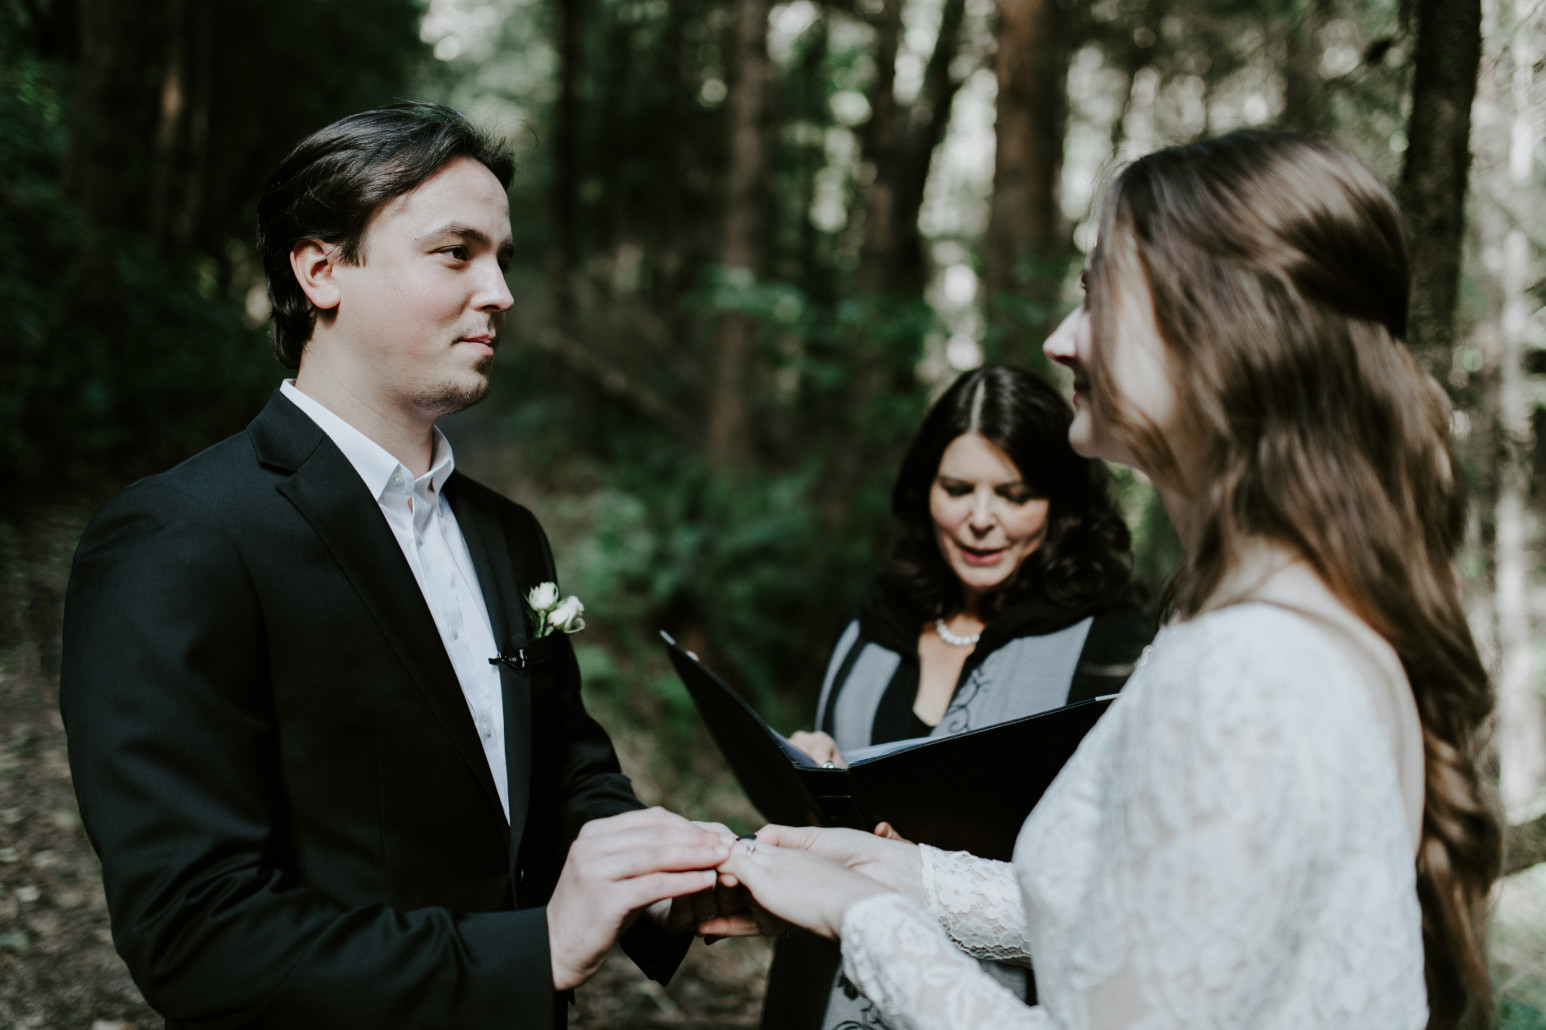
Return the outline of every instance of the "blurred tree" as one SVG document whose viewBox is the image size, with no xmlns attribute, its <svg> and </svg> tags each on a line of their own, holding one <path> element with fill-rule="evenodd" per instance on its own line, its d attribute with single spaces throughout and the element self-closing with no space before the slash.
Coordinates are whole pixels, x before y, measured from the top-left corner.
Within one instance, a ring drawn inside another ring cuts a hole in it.
<svg viewBox="0 0 1546 1030">
<path fill-rule="evenodd" d="M 41 0 L 0 9 L 12 31 L 0 32 L 0 180 L 8 198 L 0 228 L 0 298 L 13 316 L 14 345 L 0 351 L 0 377 L 9 387 L 0 409 L 0 463 L 16 476 L 20 495 L 86 484 L 94 492 L 185 455 L 247 421 L 276 377 L 261 327 L 266 315 L 260 270 L 250 243 L 259 176 L 305 133 L 343 114 L 400 98 L 421 50 L 417 0 L 383 0 L 367 18 L 340 19 L 333 4 L 239 0 L 220 5 L 178 0 L 125 4 L 96 0 Z"/>
<path fill-rule="evenodd" d="M 1058 0 L 1000 0 L 998 41 L 995 61 L 998 83 L 995 136 L 996 144 L 992 205 L 983 251 L 991 352 L 1013 339 L 1016 358 L 1038 361 L 1036 347 L 1054 325 L 1058 298 L 1073 251 L 1060 206 L 1060 183 L 1067 114 L 1066 81 L 1071 57 L 1077 43 L 1071 12 Z"/>
<path fill-rule="evenodd" d="M 1410 231 L 1414 284 L 1407 339 L 1421 358 L 1442 375 L 1453 347 L 1470 151 L 1471 104 L 1475 94 L 1481 49 L 1481 0 L 1415 0 L 1415 47 L 1410 120 L 1399 193 Z"/>
<path fill-rule="evenodd" d="M 762 258 L 768 169 L 766 118 L 770 69 L 766 49 L 769 7 L 767 0 L 737 0 L 734 10 L 732 74 L 728 87 L 730 151 L 727 173 L 721 265 L 728 282 L 750 287 L 758 277 Z M 718 315 L 708 412 L 706 451 L 710 467 L 727 476 L 744 470 L 744 463 L 750 452 L 748 420 L 750 369 L 756 327 L 749 311 L 729 310 Z"/>
<path fill-rule="evenodd" d="M 1536 252 L 1523 213 L 1488 196 L 1477 222 L 1486 249 L 1500 258 L 1494 314 L 1476 327 L 1486 369 L 1485 428 L 1496 472 L 1483 478 L 1484 499 L 1490 492 L 1494 540 L 1492 612 L 1497 636 L 1498 751 L 1500 762 L 1500 792 L 1506 813 L 1515 820 L 1539 814 L 1546 781 L 1546 708 L 1534 676 L 1529 585 L 1532 558 L 1529 536 L 1531 408 L 1525 357 L 1532 340 L 1531 315 L 1541 304 L 1530 294 Z M 1526 194 L 1534 184 L 1537 111 L 1533 101 L 1542 21 L 1510 0 L 1486 0 L 1483 14 L 1492 30 L 1478 106 L 1489 125 L 1477 131 L 1479 154 L 1500 149 L 1479 189 L 1512 197 Z"/>
</svg>

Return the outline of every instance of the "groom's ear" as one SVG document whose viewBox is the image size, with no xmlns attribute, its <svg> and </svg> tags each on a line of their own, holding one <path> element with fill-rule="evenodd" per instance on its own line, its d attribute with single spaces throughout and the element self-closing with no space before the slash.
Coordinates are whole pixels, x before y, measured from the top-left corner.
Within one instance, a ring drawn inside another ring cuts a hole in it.
<svg viewBox="0 0 1546 1030">
<path fill-rule="evenodd" d="M 292 246 L 289 257 L 291 268 L 299 285 L 313 306 L 321 311 L 329 311 L 340 304 L 340 291 L 334 275 L 337 263 L 338 247 L 315 240 L 300 240 Z"/>
</svg>

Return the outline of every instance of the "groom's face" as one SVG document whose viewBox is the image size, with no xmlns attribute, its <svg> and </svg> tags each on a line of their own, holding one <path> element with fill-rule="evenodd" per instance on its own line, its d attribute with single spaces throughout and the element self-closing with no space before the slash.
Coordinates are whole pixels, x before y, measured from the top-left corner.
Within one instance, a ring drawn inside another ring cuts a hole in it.
<svg viewBox="0 0 1546 1030">
<path fill-rule="evenodd" d="M 340 301 L 335 318 L 355 351 L 364 375 L 381 401 L 435 415 L 464 408 L 484 396 L 505 316 L 513 301 L 504 279 L 512 248 L 508 201 L 504 189 L 488 167 L 470 158 L 456 158 L 412 192 L 389 200 L 374 216 L 365 234 L 360 264 L 334 266 Z"/>
</svg>

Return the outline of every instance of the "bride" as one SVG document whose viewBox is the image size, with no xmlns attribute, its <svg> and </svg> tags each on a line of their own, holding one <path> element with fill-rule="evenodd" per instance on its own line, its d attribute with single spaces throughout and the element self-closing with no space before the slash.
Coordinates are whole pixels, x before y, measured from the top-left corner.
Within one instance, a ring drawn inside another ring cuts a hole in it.
<svg viewBox="0 0 1546 1030">
<path fill-rule="evenodd" d="M 1172 616 L 1123 692 L 1025 823 L 1011 865 L 836 829 L 769 827 L 736 847 L 720 873 L 772 914 L 842 942 L 844 973 L 893 1026 L 912 1028 L 1450 1028 L 1490 1010 L 1483 930 L 1485 897 L 1500 863 L 1500 831 L 1477 761 L 1492 695 L 1462 611 L 1453 561 L 1463 515 L 1447 440 L 1449 404 L 1405 348 L 1409 274 L 1400 218 L 1392 197 L 1364 167 L 1328 145 L 1301 137 L 1249 132 L 1157 152 L 1128 167 L 1107 194 L 1083 303 L 1044 344 L 1048 356 L 1073 370 L 1077 413 L 1069 438 L 1078 452 L 1131 464 L 1154 480 L 1188 553 L 1172 594 Z M 978 957 L 1035 962 L 1040 1004 L 1028 1008 L 952 945 Z M 754 932 L 745 915 L 705 922 L 705 934 Z"/>
</svg>

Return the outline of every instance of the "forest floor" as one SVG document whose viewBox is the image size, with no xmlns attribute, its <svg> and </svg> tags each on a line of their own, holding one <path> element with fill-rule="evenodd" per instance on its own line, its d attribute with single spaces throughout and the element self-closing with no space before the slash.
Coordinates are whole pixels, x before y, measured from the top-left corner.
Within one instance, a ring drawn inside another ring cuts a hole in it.
<svg viewBox="0 0 1546 1030">
<path fill-rule="evenodd" d="M 0 1027 L 30 1030 L 150 1030 L 163 1024 L 142 998 L 113 947 L 98 862 L 80 824 L 57 704 L 59 623 L 70 560 L 88 511 L 68 508 L 43 512 L 21 531 L 0 524 Z M 569 1025 L 576 1030 L 743 1028 L 756 1026 L 771 950 L 766 940 L 721 941 L 711 948 L 697 942 L 668 988 L 649 981 L 620 953 L 615 953 L 592 981 L 579 990 Z M 648 773 L 649 739 L 636 723 L 615 734 L 620 755 L 648 800 L 659 800 L 660 783 Z M 709 807 L 740 814 L 740 826 L 752 818 L 744 803 L 715 788 Z M 725 772 L 711 765 L 698 783 L 724 784 Z"/>
</svg>

